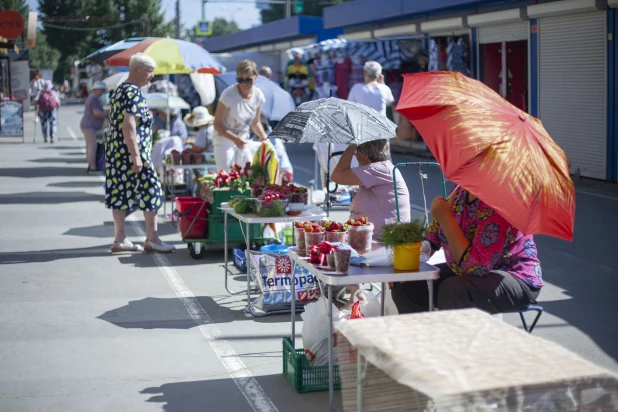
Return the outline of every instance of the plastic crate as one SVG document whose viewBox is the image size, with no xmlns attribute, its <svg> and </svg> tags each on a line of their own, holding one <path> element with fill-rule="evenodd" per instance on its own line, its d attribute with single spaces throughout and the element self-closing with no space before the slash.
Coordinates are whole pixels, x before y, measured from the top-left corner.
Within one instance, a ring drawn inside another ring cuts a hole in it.
<svg viewBox="0 0 618 412">
<path fill-rule="evenodd" d="M 317 391 L 327 391 L 329 388 L 329 369 L 328 365 L 311 367 L 309 364 L 304 353 L 304 349 L 296 349 L 290 337 L 283 337 L 283 373 L 292 384 L 297 393 L 303 393 Z M 338 365 L 334 365 L 333 369 L 334 377 L 334 389 L 341 389 L 341 382 Z"/>
<path fill-rule="evenodd" d="M 223 215 L 209 214 L 208 221 L 208 238 L 211 243 L 224 243 L 225 226 Z M 246 224 L 242 223 L 242 230 L 241 227 L 241 223 L 235 218 L 228 215 L 228 243 L 245 243 L 246 228 Z M 250 224 L 250 235 L 251 239 L 261 238 L 262 236 L 260 224 Z"/>
<path fill-rule="evenodd" d="M 236 268 L 242 273 L 247 273 L 246 255 L 245 250 L 244 250 L 240 248 L 235 248 L 232 250 L 233 258 L 233 263 Z"/>
</svg>

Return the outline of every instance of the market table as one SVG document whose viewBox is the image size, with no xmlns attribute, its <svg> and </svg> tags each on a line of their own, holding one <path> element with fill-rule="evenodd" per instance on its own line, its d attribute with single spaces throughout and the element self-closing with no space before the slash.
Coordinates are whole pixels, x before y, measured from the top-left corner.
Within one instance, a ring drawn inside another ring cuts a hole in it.
<svg viewBox="0 0 618 412">
<path fill-rule="evenodd" d="M 339 356 L 344 409 L 386 412 L 395 411 L 432 411 L 449 412 L 474 410 L 479 411 L 520 411 L 524 410 L 581 411 L 618 410 L 618 376 L 585 360 L 557 344 L 531 335 L 500 321 L 477 309 L 464 309 L 421 313 L 388 317 L 362 319 L 337 324 L 338 341 L 337 352 Z"/>
<path fill-rule="evenodd" d="M 328 286 L 328 312 L 330 329 L 328 346 L 329 350 L 329 401 L 331 410 L 335 412 L 334 401 L 334 383 L 333 330 L 332 307 L 332 286 L 346 286 L 364 283 L 382 283 L 381 304 L 381 314 L 384 315 L 384 308 L 386 288 L 386 283 L 393 282 L 421 281 L 426 280 L 428 284 L 429 302 L 429 308 L 433 311 L 433 281 L 439 278 L 439 269 L 422 261 L 418 271 L 397 271 L 392 266 L 384 267 L 366 267 L 350 266 L 347 275 L 338 275 L 333 271 L 326 271 L 311 264 L 307 257 L 298 255 L 294 246 L 288 249 L 288 255 L 293 263 L 293 273 L 296 263 L 314 275 L 324 284 Z M 291 282 L 292 292 L 292 343 L 295 343 L 295 282 Z"/>
<path fill-rule="evenodd" d="M 231 294 L 237 294 L 244 291 L 231 291 L 228 287 L 228 275 L 232 274 L 228 269 L 228 214 L 245 224 L 246 230 L 244 234 L 246 241 L 246 249 L 247 253 L 246 257 L 247 267 L 247 306 L 250 302 L 251 282 L 251 260 L 249 255 L 250 247 L 250 224 L 290 223 L 301 221 L 319 221 L 326 218 L 326 213 L 321 209 L 316 206 L 311 205 L 299 215 L 295 216 L 269 217 L 261 217 L 254 213 L 240 214 L 235 212 L 233 208 L 229 207 L 227 203 L 222 203 L 220 208 L 224 213 L 224 265 L 225 289 Z M 294 316 L 294 309 L 292 313 Z"/>
<path fill-rule="evenodd" d="M 173 169 L 180 169 L 184 172 L 191 170 L 205 170 L 208 172 L 213 171 L 217 172 L 216 164 L 212 163 L 196 164 L 182 165 L 175 165 L 167 163 L 163 163 L 164 176 L 163 177 L 162 188 L 164 196 L 163 203 L 163 209 L 164 217 L 167 218 L 166 206 L 167 202 L 167 189 L 173 187 Z M 172 174 L 171 179 L 168 179 L 168 175 Z M 172 212 L 173 210 L 173 195 L 172 197 Z M 170 189 L 170 195 L 172 192 Z"/>
</svg>

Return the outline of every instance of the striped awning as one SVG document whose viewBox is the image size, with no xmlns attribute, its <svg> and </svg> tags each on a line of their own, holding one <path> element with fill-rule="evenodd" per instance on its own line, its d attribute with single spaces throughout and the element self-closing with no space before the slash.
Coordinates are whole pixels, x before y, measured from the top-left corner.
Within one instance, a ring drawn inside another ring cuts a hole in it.
<svg viewBox="0 0 618 412">
<path fill-rule="evenodd" d="M 330 39 L 317 43 L 311 44 L 305 47 L 299 47 L 288 49 L 288 54 L 291 59 L 298 54 L 305 60 L 309 60 L 317 54 L 329 52 L 343 52 L 346 56 L 353 57 L 360 57 L 366 60 L 372 60 L 376 61 L 382 65 L 384 69 L 398 69 L 402 62 L 408 58 L 410 53 L 405 52 L 411 40 L 355 41 L 351 41 L 343 39 Z"/>
</svg>

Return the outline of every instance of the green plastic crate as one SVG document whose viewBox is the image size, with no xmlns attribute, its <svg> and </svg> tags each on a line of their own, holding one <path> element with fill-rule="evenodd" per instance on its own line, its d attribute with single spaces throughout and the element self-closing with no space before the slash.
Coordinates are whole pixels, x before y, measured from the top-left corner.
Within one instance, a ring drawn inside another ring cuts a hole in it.
<svg viewBox="0 0 618 412">
<path fill-rule="evenodd" d="M 208 238 L 210 243 L 224 243 L 224 215 L 219 215 L 209 214 L 208 221 Z M 228 243 L 232 242 L 236 243 L 240 242 L 244 243 L 246 241 L 243 233 L 246 234 L 246 224 L 242 223 L 242 231 L 241 228 L 241 223 L 235 218 L 228 215 Z M 250 235 L 251 239 L 262 238 L 260 224 L 250 224 Z"/>
<path fill-rule="evenodd" d="M 210 214 L 219 216 L 223 215 L 223 211 L 220 210 L 221 203 L 229 202 L 233 196 L 250 196 L 252 192 L 248 191 L 242 192 L 235 190 L 213 190 L 213 202 L 210 206 Z"/>
<path fill-rule="evenodd" d="M 317 391 L 325 391 L 329 390 L 329 366 L 310 366 L 304 353 L 304 349 L 296 349 L 290 337 L 283 337 L 283 373 L 292 384 L 297 393 L 303 393 Z M 333 366 L 334 380 L 334 389 L 341 389 L 341 383 L 338 364 Z"/>
</svg>

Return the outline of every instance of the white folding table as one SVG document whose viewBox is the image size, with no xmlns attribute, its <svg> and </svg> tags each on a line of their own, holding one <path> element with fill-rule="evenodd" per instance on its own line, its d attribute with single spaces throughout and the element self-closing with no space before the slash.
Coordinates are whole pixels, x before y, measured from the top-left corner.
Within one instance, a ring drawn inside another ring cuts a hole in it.
<svg viewBox="0 0 618 412">
<path fill-rule="evenodd" d="M 334 400 L 334 367 L 332 301 L 332 286 L 346 286 L 364 283 L 382 283 L 381 304 L 381 315 L 384 315 L 384 308 L 386 288 L 386 283 L 393 282 L 421 281 L 425 280 L 428 284 L 429 308 L 433 311 L 433 281 L 439 278 L 439 269 L 422 261 L 418 271 L 397 271 L 392 266 L 386 267 L 366 267 L 350 266 L 349 270 L 347 275 L 335 275 L 333 271 L 323 271 L 309 262 L 308 258 L 298 255 L 294 246 L 288 249 L 288 255 L 293 263 L 292 270 L 294 274 L 296 264 L 300 265 L 316 277 L 328 287 L 328 311 L 330 332 L 328 345 L 329 349 L 329 400 L 331 411 L 335 411 Z M 295 282 L 291 282 L 292 300 L 291 306 L 292 320 L 292 341 L 295 345 Z"/>
<path fill-rule="evenodd" d="M 297 216 L 267 217 L 260 217 L 253 213 L 242 214 L 236 213 L 234 209 L 229 207 L 227 203 L 222 203 L 220 208 L 224 213 L 224 265 L 225 287 L 229 294 L 238 294 L 244 291 L 231 291 L 228 287 L 228 275 L 232 273 L 228 269 L 228 214 L 241 222 L 245 224 L 246 232 L 244 236 L 246 240 L 247 283 L 247 305 L 250 301 L 251 281 L 251 261 L 249 253 L 250 249 L 250 224 L 290 223 L 301 221 L 319 221 L 326 218 L 326 213 L 321 209 L 317 207 L 310 207 Z"/>
</svg>

